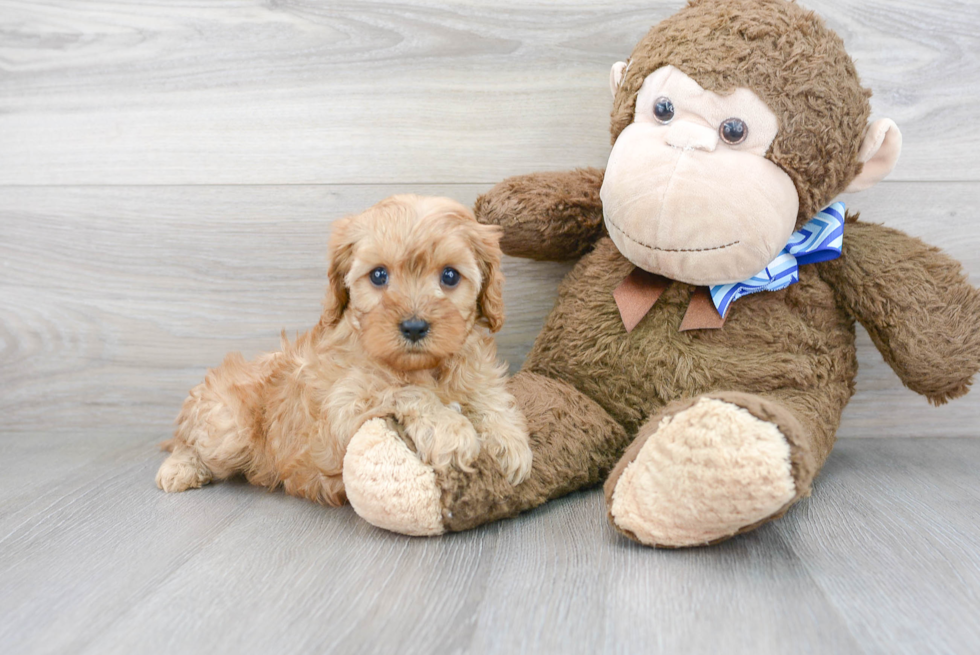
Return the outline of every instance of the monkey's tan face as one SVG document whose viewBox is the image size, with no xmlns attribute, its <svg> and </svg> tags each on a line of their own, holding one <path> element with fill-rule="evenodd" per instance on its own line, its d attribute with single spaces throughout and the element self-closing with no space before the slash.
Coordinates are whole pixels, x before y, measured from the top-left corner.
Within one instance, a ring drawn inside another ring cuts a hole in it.
<svg viewBox="0 0 980 655">
<path fill-rule="evenodd" d="M 625 258 L 644 270 L 691 284 L 708 285 L 738 282 L 763 270 L 782 251 L 794 229 L 800 202 L 792 179 L 765 156 L 779 128 L 776 116 L 758 96 L 743 87 L 725 97 L 703 89 L 698 83 L 674 67 L 666 66 L 646 77 L 637 97 L 634 121 L 619 135 L 610 154 L 600 194 L 608 233 Z"/>
</svg>

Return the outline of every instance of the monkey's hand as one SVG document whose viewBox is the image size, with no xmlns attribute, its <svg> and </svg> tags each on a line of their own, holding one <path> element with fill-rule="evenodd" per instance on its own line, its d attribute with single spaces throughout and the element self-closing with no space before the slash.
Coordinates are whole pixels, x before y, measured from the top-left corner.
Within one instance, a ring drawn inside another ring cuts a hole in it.
<svg viewBox="0 0 980 655">
<path fill-rule="evenodd" d="M 906 386 L 938 405 L 965 394 L 980 365 L 980 292 L 969 283 L 959 263 L 936 248 L 902 232 L 879 225 L 848 220 L 845 232 L 842 257 L 819 265 L 821 276 L 833 286 L 840 304 L 864 326 L 882 355 Z"/>
<path fill-rule="evenodd" d="M 544 172 L 508 178 L 477 199 L 475 206 L 475 216 L 481 223 L 499 225 L 504 229 L 500 244 L 504 254 L 540 260 L 561 261 L 577 259 L 590 250 L 594 244 L 605 232 L 601 202 L 599 194 L 603 179 L 603 171 L 591 168 L 562 172 Z"/>
</svg>

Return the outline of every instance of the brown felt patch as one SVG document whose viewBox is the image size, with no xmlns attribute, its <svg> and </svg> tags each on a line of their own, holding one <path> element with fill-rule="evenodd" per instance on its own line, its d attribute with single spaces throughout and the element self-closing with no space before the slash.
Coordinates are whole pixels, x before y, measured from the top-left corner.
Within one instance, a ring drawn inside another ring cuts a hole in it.
<svg viewBox="0 0 980 655">
<path fill-rule="evenodd" d="M 667 278 L 647 272 L 637 267 L 617 286 L 613 293 L 614 298 L 620 312 L 627 333 L 632 331 L 653 306 L 671 283 Z"/>
<path fill-rule="evenodd" d="M 679 330 L 684 331 L 706 329 L 719 329 L 724 326 L 725 318 L 720 315 L 711 298 L 708 287 L 698 286 L 693 293 Z"/>
</svg>

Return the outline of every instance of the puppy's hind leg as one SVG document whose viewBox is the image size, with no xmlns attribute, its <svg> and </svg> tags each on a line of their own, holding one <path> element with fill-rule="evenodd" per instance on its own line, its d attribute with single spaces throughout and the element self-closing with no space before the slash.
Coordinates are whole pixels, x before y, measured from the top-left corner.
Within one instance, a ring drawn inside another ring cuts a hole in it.
<svg viewBox="0 0 980 655">
<path fill-rule="evenodd" d="M 184 491 L 191 488 L 198 488 L 210 482 L 212 478 L 212 474 L 193 448 L 179 447 L 166 459 L 158 470 L 156 477 L 156 483 L 159 488 L 168 493 Z"/>
<path fill-rule="evenodd" d="M 161 445 L 172 453 L 162 464 L 156 476 L 156 484 L 166 492 L 177 492 L 200 487 L 214 480 L 220 480 L 246 471 L 253 457 L 257 428 L 259 393 L 267 366 L 267 357 L 255 362 L 247 362 L 237 353 L 233 353 L 216 369 L 209 371 L 204 382 L 193 388 L 184 403 L 178 417 L 174 437 Z"/>
</svg>

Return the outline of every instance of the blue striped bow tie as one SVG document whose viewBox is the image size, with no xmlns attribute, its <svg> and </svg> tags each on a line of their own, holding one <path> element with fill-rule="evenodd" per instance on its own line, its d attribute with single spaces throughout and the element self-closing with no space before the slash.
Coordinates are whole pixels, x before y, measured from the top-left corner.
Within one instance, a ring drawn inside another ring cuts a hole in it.
<svg viewBox="0 0 980 655">
<path fill-rule="evenodd" d="M 781 252 L 763 271 L 744 281 L 710 287 L 711 298 L 721 317 L 725 317 L 731 304 L 743 296 L 762 291 L 776 291 L 787 287 L 799 281 L 799 265 L 814 263 L 836 259 L 841 253 L 845 214 L 845 204 L 837 202 L 823 210 L 800 229 L 792 234 L 787 245 Z"/>
<path fill-rule="evenodd" d="M 783 250 L 763 271 L 742 282 L 706 287 L 696 287 L 692 293 L 687 310 L 679 327 L 680 331 L 721 328 L 731 304 L 743 296 L 762 291 L 778 291 L 799 281 L 799 265 L 836 259 L 841 253 L 845 213 L 845 204 L 838 202 L 826 208 L 792 235 Z M 627 333 L 631 332 L 647 314 L 672 281 L 659 275 L 650 273 L 637 267 L 618 285 L 613 294 Z"/>
</svg>

